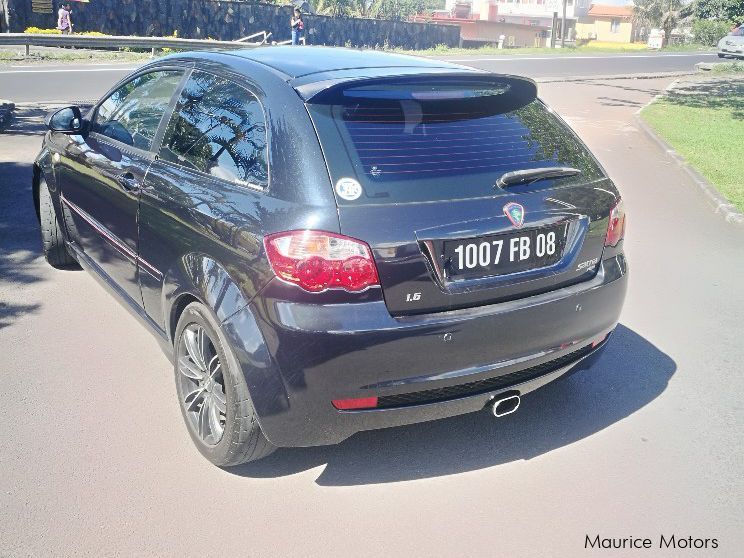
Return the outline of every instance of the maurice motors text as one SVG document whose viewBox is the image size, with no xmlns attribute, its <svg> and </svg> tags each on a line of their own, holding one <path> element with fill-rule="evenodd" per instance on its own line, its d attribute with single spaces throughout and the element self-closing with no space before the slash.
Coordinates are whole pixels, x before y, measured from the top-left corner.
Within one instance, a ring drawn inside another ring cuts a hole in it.
<svg viewBox="0 0 744 558">
<path fill-rule="evenodd" d="M 718 549 L 718 540 L 715 538 L 696 538 L 691 536 L 685 537 L 681 537 L 673 534 L 666 536 L 662 534 L 657 540 L 649 538 L 637 537 L 614 538 L 610 537 L 603 538 L 599 535 L 595 535 L 593 538 L 589 535 L 585 535 L 585 548 L 608 549 L 648 549 L 652 548 L 665 549 Z"/>
</svg>

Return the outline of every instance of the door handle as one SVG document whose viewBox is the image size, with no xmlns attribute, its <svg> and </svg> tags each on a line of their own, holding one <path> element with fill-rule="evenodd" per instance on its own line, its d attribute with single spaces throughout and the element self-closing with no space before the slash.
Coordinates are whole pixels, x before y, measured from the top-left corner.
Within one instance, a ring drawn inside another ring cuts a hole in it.
<svg viewBox="0 0 744 558">
<path fill-rule="evenodd" d="M 124 190 L 131 191 L 138 190 L 140 187 L 140 183 L 130 171 L 125 173 L 117 176 L 116 178 L 117 182 L 121 185 Z"/>
</svg>

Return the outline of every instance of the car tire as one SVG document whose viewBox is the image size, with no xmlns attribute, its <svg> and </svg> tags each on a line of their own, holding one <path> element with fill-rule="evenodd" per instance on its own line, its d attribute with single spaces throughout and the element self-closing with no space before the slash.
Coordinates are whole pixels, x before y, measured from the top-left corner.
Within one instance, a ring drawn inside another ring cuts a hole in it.
<svg viewBox="0 0 744 558">
<path fill-rule="evenodd" d="M 39 185 L 39 212 L 42 246 L 45 259 L 52 266 L 56 268 L 67 268 L 76 266 L 77 262 L 70 254 L 65 244 L 64 236 L 58 220 L 56 211 L 46 181 L 42 179 Z"/>
<path fill-rule="evenodd" d="M 218 322 L 207 307 L 194 301 L 183 310 L 177 325 L 174 348 L 174 368 L 179 405 L 191 437 L 200 452 L 216 466 L 228 467 L 258 460 L 271 454 L 276 448 L 266 438 L 261 430 L 243 374 Z M 198 401 L 199 395 L 191 396 L 200 390 L 202 401 Z"/>
</svg>

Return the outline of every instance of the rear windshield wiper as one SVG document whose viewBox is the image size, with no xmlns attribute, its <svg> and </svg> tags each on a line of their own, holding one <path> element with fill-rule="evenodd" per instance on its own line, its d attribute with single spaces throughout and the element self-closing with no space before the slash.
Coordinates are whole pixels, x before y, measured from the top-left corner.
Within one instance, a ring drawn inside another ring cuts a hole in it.
<svg viewBox="0 0 744 558">
<path fill-rule="evenodd" d="M 556 178 L 573 176 L 582 173 L 579 169 L 568 167 L 542 167 L 508 172 L 503 174 L 493 186 L 500 188 L 504 188 L 513 185 L 529 183 L 538 180 L 550 178 Z"/>
</svg>

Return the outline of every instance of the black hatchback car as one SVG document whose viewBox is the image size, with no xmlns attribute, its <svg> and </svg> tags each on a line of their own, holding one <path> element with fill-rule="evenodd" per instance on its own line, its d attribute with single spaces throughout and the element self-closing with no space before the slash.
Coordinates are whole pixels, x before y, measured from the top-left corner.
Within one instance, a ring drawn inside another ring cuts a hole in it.
<svg viewBox="0 0 744 558">
<path fill-rule="evenodd" d="M 358 431 L 426 421 L 489 408 L 497 417 L 515 411 L 523 395 L 573 370 L 588 367 L 615 328 L 626 292 L 627 270 L 623 249 L 625 217 L 619 193 L 598 162 L 565 123 L 537 98 L 535 82 L 521 77 L 498 75 L 433 60 L 345 49 L 268 47 L 254 50 L 179 54 L 145 65 L 118 84 L 85 115 L 76 107 L 63 108 L 48 117 L 49 130 L 34 168 L 34 189 L 46 258 L 54 266 L 79 265 L 89 270 L 150 329 L 174 363 L 178 399 L 191 437 L 205 457 L 222 467 L 257 459 L 279 447 L 338 443 Z"/>
</svg>

